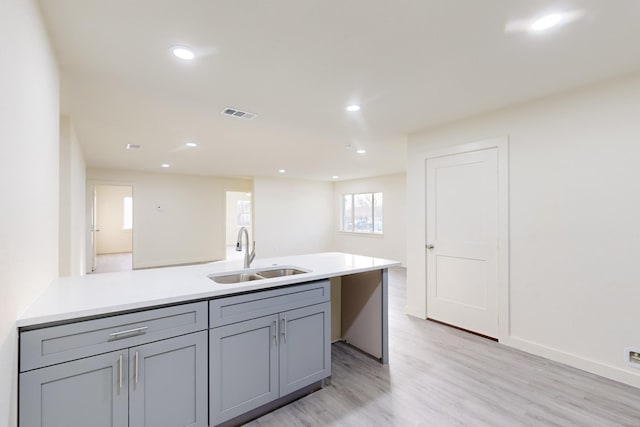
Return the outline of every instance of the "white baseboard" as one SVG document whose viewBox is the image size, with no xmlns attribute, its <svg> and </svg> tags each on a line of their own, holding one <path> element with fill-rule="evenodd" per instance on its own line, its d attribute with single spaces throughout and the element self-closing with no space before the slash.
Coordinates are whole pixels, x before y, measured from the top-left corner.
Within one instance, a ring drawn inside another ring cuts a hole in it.
<svg viewBox="0 0 640 427">
<path fill-rule="evenodd" d="M 505 339 L 501 339 L 500 343 L 508 346 L 561 363 L 616 381 L 635 387 L 640 388 L 640 373 L 631 372 L 628 370 L 609 365 L 549 347 L 532 342 L 521 338 L 511 336 Z M 620 354 L 621 360 L 623 359 L 622 353 Z"/>
</svg>

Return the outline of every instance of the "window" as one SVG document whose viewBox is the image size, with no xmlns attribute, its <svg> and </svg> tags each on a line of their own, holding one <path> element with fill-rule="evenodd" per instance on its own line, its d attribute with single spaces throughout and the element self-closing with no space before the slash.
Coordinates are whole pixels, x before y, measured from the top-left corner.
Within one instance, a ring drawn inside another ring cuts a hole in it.
<svg viewBox="0 0 640 427">
<path fill-rule="evenodd" d="M 245 226 L 250 225 L 250 219 L 251 221 L 250 214 L 251 216 L 250 210 L 250 206 L 251 202 L 247 200 L 237 200 L 237 222 L 238 226 Z"/>
<path fill-rule="evenodd" d="M 123 202 L 124 209 L 123 210 L 123 230 L 132 230 L 132 197 L 124 197 Z"/>
<path fill-rule="evenodd" d="M 342 204 L 342 212 L 341 231 L 347 232 L 368 233 L 383 233 L 382 209 L 383 197 L 382 193 L 360 193 L 358 194 L 347 194 L 343 195 Z"/>
</svg>

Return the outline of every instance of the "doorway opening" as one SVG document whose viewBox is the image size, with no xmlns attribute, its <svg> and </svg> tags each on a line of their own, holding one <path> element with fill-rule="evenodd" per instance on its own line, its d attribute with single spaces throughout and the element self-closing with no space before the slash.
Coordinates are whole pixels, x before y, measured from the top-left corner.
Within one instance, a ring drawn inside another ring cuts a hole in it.
<svg viewBox="0 0 640 427">
<path fill-rule="evenodd" d="M 226 191 L 226 260 L 236 260 L 243 259 L 243 253 L 235 250 L 239 230 L 243 227 L 247 229 L 249 236 L 249 241 L 253 242 L 252 218 L 251 205 L 252 193 L 248 192 Z"/>
<path fill-rule="evenodd" d="M 92 234 L 93 258 L 92 273 L 101 273 L 132 270 L 133 264 L 133 186 L 119 185 L 95 185 L 93 193 L 93 221 Z"/>
</svg>

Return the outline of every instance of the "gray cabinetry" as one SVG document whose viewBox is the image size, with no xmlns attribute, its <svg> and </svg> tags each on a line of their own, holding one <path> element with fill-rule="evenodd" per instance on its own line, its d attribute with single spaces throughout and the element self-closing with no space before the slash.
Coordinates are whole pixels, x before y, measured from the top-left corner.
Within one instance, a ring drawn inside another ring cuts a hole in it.
<svg viewBox="0 0 640 427">
<path fill-rule="evenodd" d="M 276 329 L 277 315 L 272 315 L 225 326 L 210 330 L 210 406 L 212 425 L 235 417 L 271 401 L 279 397 L 278 373 L 278 359 Z"/>
<path fill-rule="evenodd" d="M 20 372 L 24 371 L 125 348 L 206 329 L 208 316 L 206 302 L 199 302 L 112 316 L 98 319 L 74 322 L 62 325 L 20 332 Z"/>
<path fill-rule="evenodd" d="M 152 343 L 129 349 L 129 427 L 203 427 L 207 425 L 208 412 L 207 391 L 208 387 L 207 376 L 207 331 L 203 331 Z"/>
<path fill-rule="evenodd" d="M 210 405 L 211 425 L 216 425 L 241 415 L 329 376 L 331 372 L 330 349 L 330 310 L 328 281 L 320 281 L 303 285 L 230 297 L 211 301 L 211 325 L 234 322 L 210 329 Z M 221 308 L 223 313 L 213 313 Z"/>
<path fill-rule="evenodd" d="M 121 379 L 127 375 L 128 352 L 126 351 L 113 352 L 35 370 L 20 375 L 20 400 L 19 423 L 20 427 L 68 427 L 81 426 L 104 427 L 126 427 L 128 423 L 128 389 L 124 380 L 121 387 Z"/>
<path fill-rule="evenodd" d="M 325 303 L 293 310 L 280 314 L 281 336 L 279 350 L 279 375 L 280 395 L 285 395 L 325 378 L 330 375 L 331 360 L 330 355 L 330 303 Z"/>
<path fill-rule="evenodd" d="M 207 327 L 207 304 L 202 302 L 92 320 L 30 331 L 21 333 L 21 372 L 19 378 L 19 427 L 150 427 L 207 427 L 208 410 L 207 405 L 207 331 L 193 332 Z M 120 349 L 108 352 L 102 350 L 115 347 Z M 53 360 L 60 363 L 48 365 Z M 39 368 L 26 370 L 34 365 Z"/>
</svg>

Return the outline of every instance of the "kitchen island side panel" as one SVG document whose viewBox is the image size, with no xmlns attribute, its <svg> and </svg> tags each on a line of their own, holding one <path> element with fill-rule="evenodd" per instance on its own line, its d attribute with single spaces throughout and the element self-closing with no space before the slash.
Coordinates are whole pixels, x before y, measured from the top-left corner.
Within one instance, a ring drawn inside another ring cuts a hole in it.
<svg viewBox="0 0 640 427">
<path fill-rule="evenodd" d="M 342 324 L 342 337 L 344 341 L 379 359 L 383 363 L 388 363 L 388 337 L 386 302 L 387 298 L 386 281 L 386 269 L 346 275 L 342 277 L 342 296 L 341 300 Z"/>
</svg>

